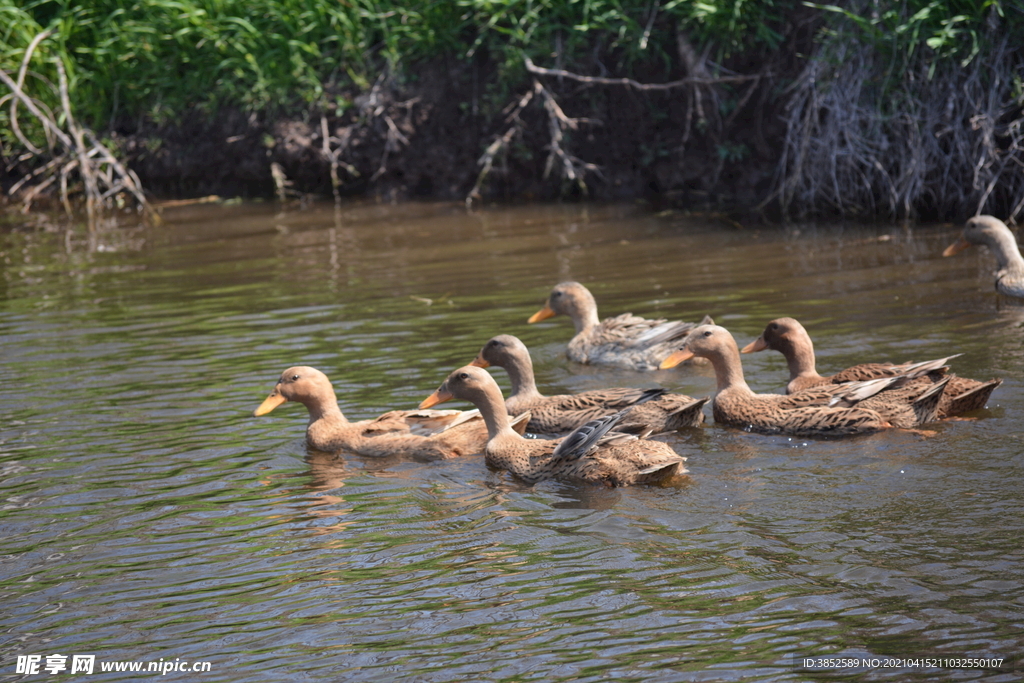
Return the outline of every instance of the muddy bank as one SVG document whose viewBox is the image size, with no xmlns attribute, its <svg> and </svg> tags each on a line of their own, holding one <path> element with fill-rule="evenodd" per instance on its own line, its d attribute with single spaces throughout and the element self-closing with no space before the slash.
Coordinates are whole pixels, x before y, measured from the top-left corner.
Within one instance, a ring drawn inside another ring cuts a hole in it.
<svg viewBox="0 0 1024 683">
<path fill-rule="evenodd" d="M 642 93 L 631 87 L 583 84 L 555 77 L 531 76 L 502 100 L 484 92 L 493 75 L 491 65 L 450 60 L 418 67 L 416 81 L 380 83 L 367 93 L 345 93 L 352 103 L 348 110 L 275 117 L 226 112 L 212 118 L 194 114 L 171 126 L 121 125 L 114 133 L 120 149 L 149 192 L 161 197 L 221 196 L 270 197 L 283 188 L 288 195 L 333 196 L 332 158 L 339 196 L 376 196 L 391 200 L 422 199 L 464 200 L 471 192 L 482 201 L 545 200 L 568 197 L 598 200 L 636 200 L 704 207 L 756 207 L 770 192 L 786 127 L 767 101 L 775 78 L 739 83 L 738 94 L 747 101 L 730 116 L 720 117 L 713 99 L 686 88 Z M 673 74 L 647 73 L 652 82 L 669 80 Z M 486 175 L 480 178 L 488 148 L 493 152 Z M 717 120 L 706 119 L 714 104 Z M 325 127 L 330 142 L 325 150 Z"/>
<path fill-rule="evenodd" d="M 606 201 L 645 200 L 656 206 L 733 212 L 772 220 L 818 218 L 958 221 L 980 212 L 1014 220 L 1024 214 L 1024 104 L 1019 85 L 1024 56 L 1014 32 L 1024 33 L 1024 17 L 991 9 L 974 20 L 970 35 L 942 33 L 946 24 L 922 25 L 931 14 L 894 15 L 890 33 L 868 30 L 855 12 L 837 16 L 801 5 L 772 18 L 769 38 L 722 47 L 724 36 L 701 35 L 688 20 L 651 10 L 644 23 L 633 23 L 632 58 L 608 26 L 578 38 L 574 50 L 565 47 L 562 28 L 553 29 L 542 49 L 470 48 L 433 52 L 419 62 L 363 51 L 363 75 L 340 76 L 339 61 L 319 59 L 315 92 L 292 83 L 258 106 L 244 98 L 213 100 L 182 78 L 170 78 L 172 86 L 187 85 L 185 103 L 161 110 L 160 90 L 129 113 L 114 102 L 85 127 L 75 124 L 68 92 L 72 84 L 57 68 L 62 97 L 51 113 L 35 112 L 37 146 L 14 128 L 7 136 L 0 108 L 1 187 L 26 209 L 48 198 L 69 209 L 73 199 L 84 196 L 88 207 L 148 206 L 134 182 L 134 172 L 151 197 L 351 197 L 493 201 L 570 199 Z M 30 109 L 34 91 L 20 92 L 33 49 L 53 49 L 42 32 L 31 41 L 14 79 L 0 71 L 0 80 Z M 244 85 L 244 71 L 208 86 Z M 893 40 L 920 35 L 925 43 L 894 44 Z M 120 169 L 100 138 L 124 161 L 129 170 Z M 117 94 L 124 76 L 109 89 Z"/>
</svg>

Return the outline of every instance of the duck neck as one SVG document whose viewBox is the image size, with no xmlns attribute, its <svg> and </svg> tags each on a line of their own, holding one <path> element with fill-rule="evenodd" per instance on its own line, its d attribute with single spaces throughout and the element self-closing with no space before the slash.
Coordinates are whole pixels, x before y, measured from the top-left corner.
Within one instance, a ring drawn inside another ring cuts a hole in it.
<svg viewBox="0 0 1024 683">
<path fill-rule="evenodd" d="M 790 381 L 800 378 L 819 379 L 820 375 L 816 371 L 813 343 L 806 335 L 803 339 L 795 340 L 784 340 L 778 349 L 786 358 L 790 376 Z"/>
<path fill-rule="evenodd" d="M 1000 272 L 1024 272 L 1024 258 L 1021 254 L 1017 243 L 1012 233 L 1008 230 L 998 230 L 992 237 L 989 245 L 997 261 Z"/>
<path fill-rule="evenodd" d="M 472 401 L 479 410 L 488 430 L 488 440 L 492 440 L 501 435 L 509 435 L 520 436 L 511 428 L 511 421 L 500 392 L 495 385 L 495 391 L 484 392 L 472 397 Z"/>
<path fill-rule="evenodd" d="M 712 354 L 707 356 L 715 370 L 717 385 L 717 394 L 726 391 L 740 391 L 748 393 L 752 393 L 745 381 L 738 349 L 733 345 L 729 348 L 716 349 Z"/>
<path fill-rule="evenodd" d="M 528 355 L 524 356 L 517 354 L 509 354 L 506 358 L 504 367 L 509 376 L 511 384 L 511 393 L 508 400 L 520 401 L 538 399 L 543 397 L 536 388 L 535 379 L 532 365 L 532 361 Z"/>
<path fill-rule="evenodd" d="M 349 424 L 337 403 L 336 395 L 331 390 L 329 394 L 325 392 L 312 397 L 308 400 L 303 401 L 309 413 L 309 426 L 318 425 L 345 425 Z"/>
<path fill-rule="evenodd" d="M 589 301 L 584 301 L 573 311 L 571 315 L 575 328 L 576 335 L 589 331 L 600 323 L 597 310 L 596 303 Z"/>
</svg>

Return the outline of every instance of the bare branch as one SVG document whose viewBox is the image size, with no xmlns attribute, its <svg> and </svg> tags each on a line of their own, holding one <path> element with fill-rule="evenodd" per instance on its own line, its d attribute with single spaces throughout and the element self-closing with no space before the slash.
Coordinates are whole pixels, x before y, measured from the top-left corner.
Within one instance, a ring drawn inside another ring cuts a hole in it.
<svg viewBox="0 0 1024 683">
<path fill-rule="evenodd" d="M 629 87 L 642 91 L 653 91 L 668 90 L 698 84 L 713 84 L 735 82 L 744 82 L 760 78 L 760 75 L 746 75 L 715 78 L 699 77 L 690 77 L 665 83 L 644 84 L 630 78 L 608 78 L 583 76 L 559 69 L 549 69 L 536 66 L 529 57 L 524 55 L 524 64 L 529 72 L 537 75 L 558 77 L 589 84 L 614 85 Z"/>
<path fill-rule="evenodd" d="M 548 126 L 550 138 L 549 145 L 549 154 L 543 175 L 545 179 L 550 175 L 556 161 L 560 162 L 561 175 L 568 180 L 574 181 L 584 194 L 589 193 L 584 179 L 586 172 L 599 173 L 599 167 L 594 164 L 585 162 L 566 152 L 562 145 L 564 137 L 563 132 L 565 128 L 576 129 L 580 121 L 566 116 L 552 96 L 543 86 L 540 82 L 534 80 L 534 91 L 542 96 L 544 107 L 548 114 Z"/>
<path fill-rule="evenodd" d="M 32 54 L 40 42 L 49 36 L 53 32 L 49 31 L 43 31 L 34 37 L 26 49 L 18 74 L 17 81 L 17 88 L 20 90 L 23 86 L 26 73 Z M 17 116 L 17 108 L 18 98 L 13 98 L 11 104 L 11 108 L 10 115 L 12 130 L 25 147 L 35 154 L 42 154 L 42 150 L 34 146 L 23 134 L 19 126 Z"/>
<path fill-rule="evenodd" d="M 85 184 L 87 214 L 91 224 L 95 221 L 96 205 L 99 200 L 99 193 L 95 176 L 95 170 L 89 160 L 89 153 L 85 146 L 83 130 L 76 123 L 72 114 L 68 90 L 67 78 L 62 61 L 58 57 L 55 61 L 58 73 L 61 99 L 67 125 L 72 134 L 79 159 L 79 169 Z"/>
<path fill-rule="evenodd" d="M 37 119 L 48 129 L 69 149 L 74 149 L 74 142 L 57 125 L 52 118 L 46 116 L 9 76 L 2 70 L 0 70 L 0 79 Z"/>
</svg>

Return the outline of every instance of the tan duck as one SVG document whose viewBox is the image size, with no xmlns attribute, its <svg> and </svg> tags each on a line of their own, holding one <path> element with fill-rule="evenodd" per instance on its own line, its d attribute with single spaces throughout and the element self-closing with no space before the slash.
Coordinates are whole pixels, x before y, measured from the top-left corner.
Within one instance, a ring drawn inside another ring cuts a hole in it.
<svg viewBox="0 0 1024 683">
<path fill-rule="evenodd" d="M 787 390 L 789 394 L 813 387 L 896 376 L 916 371 L 924 367 L 944 366 L 953 356 L 942 359 L 917 363 L 908 362 L 896 365 L 889 363 L 873 363 L 856 365 L 829 376 L 822 377 L 815 369 L 815 357 L 813 344 L 805 328 L 793 318 L 780 318 L 769 322 L 761 336 L 743 348 L 741 353 L 751 353 L 769 349 L 779 351 L 786 358 L 790 374 Z M 993 390 L 1001 384 L 1000 378 L 986 382 L 950 375 L 948 383 L 939 402 L 937 417 L 942 419 L 983 408 L 986 404 Z M 920 381 L 938 382 L 948 374 L 939 367 L 920 377 Z"/>
<path fill-rule="evenodd" d="M 438 389 L 420 404 L 420 408 L 429 408 L 439 403 L 455 398 L 472 402 L 481 412 L 489 435 L 485 450 L 486 462 L 493 467 L 508 471 L 531 484 L 549 478 L 562 478 L 615 486 L 658 483 L 685 472 L 684 459 L 666 444 L 639 436 L 610 431 L 622 420 L 629 409 L 588 422 L 564 438 L 552 440 L 525 439 L 513 429 L 498 385 L 487 371 L 472 365 L 453 371 Z"/>
<path fill-rule="evenodd" d="M 553 288 L 544 307 L 528 319 L 528 323 L 535 323 L 560 314 L 569 316 L 575 327 L 575 335 L 567 346 L 567 358 L 585 364 L 603 364 L 643 371 L 656 370 L 660 361 L 679 348 L 689 331 L 698 324 L 712 324 L 711 318 L 706 316 L 701 323 L 689 323 L 662 319 L 650 320 L 627 313 L 599 321 L 596 303 L 591 293 L 582 285 L 576 282 L 563 282 Z"/>
<path fill-rule="evenodd" d="M 673 354 L 660 365 L 663 369 L 672 367 L 694 354 L 707 358 L 716 370 L 717 391 L 712 404 L 715 422 L 746 428 L 753 431 L 799 435 L 846 435 L 869 432 L 891 427 L 911 428 L 933 419 L 946 382 L 924 384 L 911 382 L 915 374 L 841 385 L 834 385 L 812 388 L 791 395 L 755 394 L 745 382 L 739 352 L 732 335 L 723 327 L 708 325 L 693 329 L 684 349 Z M 931 368 L 921 368 L 918 373 L 926 372 Z"/>
<path fill-rule="evenodd" d="M 704 419 L 702 408 L 710 399 L 696 399 L 680 394 L 670 394 L 661 389 L 618 388 L 597 390 L 568 395 L 543 396 L 537 389 L 530 354 L 526 346 L 513 335 L 498 335 L 487 342 L 471 365 L 483 368 L 492 366 L 502 367 L 508 372 L 512 386 L 510 396 L 504 401 L 509 415 L 519 415 L 529 410 L 531 417 L 527 430 L 534 432 L 551 434 L 568 432 L 595 418 L 611 414 L 630 406 L 634 406 L 625 419 L 629 423 L 643 423 L 656 432 L 673 431 L 700 425 Z"/>
<path fill-rule="evenodd" d="M 996 258 L 998 269 L 995 273 L 995 288 L 999 293 L 1013 298 L 1024 299 L 1024 262 L 1013 234 L 1003 221 L 988 215 L 974 217 L 968 220 L 962 233 L 958 240 L 944 250 L 943 257 L 949 257 L 973 245 L 986 245 Z"/>
<path fill-rule="evenodd" d="M 346 450 L 364 456 L 404 455 L 423 460 L 441 460 L 483 451 L 487 438 L 487 429 L 479 415 L 457 411 L 390 411 L 373 420 L 349 422 L 340 411 L 333 387 L 325 374 L 311 366 L 295 366 L 284 371 L 272 392 L 254 412 L 255 417 L 265 415 L 289 400 L 304 404 L 310 414 L 306 435 L 308 444 L 313 448 L 326 451 Z M 525 419 L 518 426 L 525 428 Z"/>
</svg>

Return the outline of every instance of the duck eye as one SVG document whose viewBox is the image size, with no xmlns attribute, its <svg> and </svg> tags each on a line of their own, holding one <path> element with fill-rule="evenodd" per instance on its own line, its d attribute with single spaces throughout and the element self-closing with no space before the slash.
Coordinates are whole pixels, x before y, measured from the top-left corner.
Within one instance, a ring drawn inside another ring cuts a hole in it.
<svg viewBox="0 0 1024 683">
<path fill-rule="evenodd" d="M 300 375 L 298 374 L 294 374 L 291 378 L 292 381 L 296 381 L 300 379 Z"/>
<path fill-rule="evenodd" d="M 709 330 L 703 333 L 704 337 L 710 337 L 712 334 L 713 333 Z"/>
<path fill-rule="evenodd" d="M 556 291 L 552 292 L 552 297 L 555 298 L 559 297 L 563 294 L 562 293 L 561 291 Z"/>
<path fill-rule="evenodd" d="M 461 374 L 460 372 L 459 379 L 460 379 L 464 380 L 469 378 L 469 377 L 468 373 L 462 372 Z"/>
<path fill-rule="evenodd" d="M 772 323 L 769 325 L 769 329 L 773 330 L 777 330 L 778 328 L 778 324 L 776 323 Z"/>
</svg>

